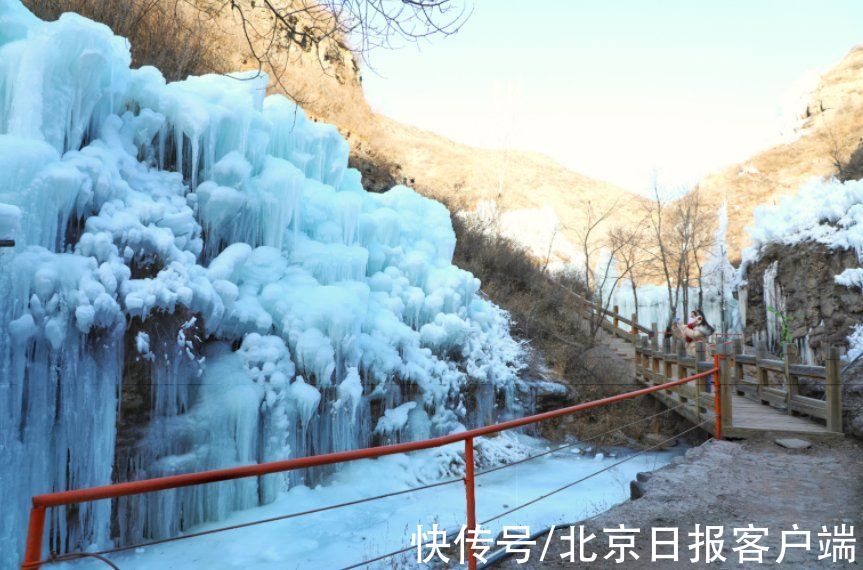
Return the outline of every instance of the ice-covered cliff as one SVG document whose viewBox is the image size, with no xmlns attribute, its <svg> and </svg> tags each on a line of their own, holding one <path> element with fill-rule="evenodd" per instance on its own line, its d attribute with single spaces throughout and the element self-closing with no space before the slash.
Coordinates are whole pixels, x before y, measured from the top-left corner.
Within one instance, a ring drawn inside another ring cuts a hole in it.
<svg viewBox="0 0 863 570">
<path fill-rule="evenodd" d="M 821 363 L 827 346 L 846 346 L 850 360 L 863 352 L 861 343 L 863 306 L 863 180 L 838 181 L 813 179 L 793 196 L 783 198 L 778 204 L 756 208 L 754 223 L 748 230 L 753 247 L 744 251 L 740 274 L 741 283 L 739 293 L 745 309 L 744 319 L 747 331 L 777 350 L 781 350 L 783 318 L 788 329 L 787 336 L 795 341 L 804 360 L 810 363 Z"/>
<path fill-rule="evenodd" d="M 401 186 L 379 195 L 363 192 L 358 171 L 347 168 L 348 146 L 333 127 L 309 121 L 300 108 L 281 96 L 265 97 L 266 77 L 253 74 L 197 77 L 168 85 L 156 68 L 131 69 L 128 43 L 103 26 L 69 13 L 51 24 L 36 19 L 16 0 L 0 0 L 0 237 L 14 237 L 17 246 L 0 254 L 0 486 L 5 500 L 0 520 L 0 568 L 13 567 L 19 559 L 29 498 L 32 494 L 165 474 L 308 455 L 441 434 L 522 411 L 521 346 L 509 336 L 507 315 L 477 295 L 479 280 L 451 264 L 455 238 L 446 208 Z M 48 542 L 57 551 L 162 536 L 267 501 L 299 478 L 321 478 L 321 472 L 234 482 L 52 512 Z"/>
</svg>

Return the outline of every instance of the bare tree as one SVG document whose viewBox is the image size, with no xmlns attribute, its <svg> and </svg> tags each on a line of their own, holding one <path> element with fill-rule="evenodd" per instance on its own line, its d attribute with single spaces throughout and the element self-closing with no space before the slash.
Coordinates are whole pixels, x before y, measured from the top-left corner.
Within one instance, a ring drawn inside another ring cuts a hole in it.
<svg viewBox="0 0 863 570">
<path fill-rule="evenodd" d="M 703 202 L 700 189 L 696 188 L 685 197 L 690 201 L 690 215 L 692 224 L 690 249 L 691 264 L 696 268 L 695 279 L 698 290 L 697 306 L 703 309 L 704 301 L 704 259 L 708 256 L 715 242 L 715 236 L 712 230 L 713 228 L 714 213 L 708 211 Z"/>
<path fill-rule="evenodd" d="M 825 127 L 827 143 L 827 151 L 838 179 L 844 181 L 860 179 L 863 175 L 863 139 L 848 135 L 843 137 L 838 133 L 835 125 L 830 125 Z"/>
<path fill-rule="evenodd" d="M 552 230 L 543 264 L 540 267 L 540 275 L 552 279 L 548 270 L 554 250 L 554 243 L 559 231 L 559 224 L 555 224 Z M 539 288 L 542 284 L 538 280 L 534 280 L 531 284 L 531 290 L 535 292 L 533 296 L 533 301 L 530 309 L 527 315 L 525 323 L 525 327 L 529 329 L 534 316 L 541 301 L 542 294 Z M 495 228 L 496 233 L 499 230 Z"/>
<path fill-rule="evenodd" d="M 643 219 L 634 224 L 620 225 L 613 227 L 609 232 L 609 239 L 620 266 L 620 277 L 629 280 L 632 291 L 636 323 L 638 320 L 638 289 L 643 277 L 647 277 L 648 271 L 649 251 L 644 247 L 647 237 Z"/>
<path fill-rule="evenodd" d="M 314 42 L 329 37 L 345 40 L 355 39 L 354 51 L 365 53 L 376 47 L 392 47 L 396 41 L 414 41 L 434 35 L 449 35 L 458 31 L 470 15 L 471 7 L 462 0 L 263 0 L 263 4 L 298 44 L 306 40 Z M 230 0 L 231 9 L 241 10 L 243 5 L 254 6 L 255 0 Z M 302 13 L 312 22 L 301 29 L 298 25 Z M 216 0 L 223 5 L 229 2 Z"/>
<path fill-rule="evenodd" d="M 827 152 L 838 176 L 843 179 L 846 173 L 847 159 L 851 151 L 852 140 L 846 136 L 844 137 L 840 135 L 834 125 L 830 125 L 825 128 L 825 136 L 827 140 Z"/>
<path fill-rule="evenodd" d="M 668 240 L 668 195 L 659 185 L 658 175 L 654 174 L 651 200 L 644 202 L 644 212 L 647 223 L 647 231 L 650 235 L 653 247 L 648 250 L 654 262 L 658 267 L 666 285 L 669 313 L 666 325 L 670 327 L 673 320 L 676 306 L 674 292 L 673 263 L 670 256 L 671 250 Z"/>
<path fill-rule="evenodd" d="M 589 313 L 588 324 L 590 341 L 595 339 L 613 297 L 613 293 L 622 277 L 618 274 L 613 276 L 611 271 L 620 245 L 612 241 L 604 234 L 603 229 L 619 206 L 619 201 L 615 201 L 609 205 L 601 208 L 588 199 L 581 203 L 581 211 L 584 217 L 582 222 L 576 228 L 570 228 L 577 237 L 582 260 L 582 272 L 585 289 L 585 296 L 594 303 L 596 311 Z M 607 257 L 600 263 L 596 263 L 602 254 Z"/>
<path fill-rule="evenodd" d="M 673 306 L 675 309 L 682 304 L 683 314 L 688 314 L 689 310 L 688 296 L 690 279 L 690 259 L 692 243 L 692 237 L 694 233 L 693 220 L 693 204 L 687 195 L 675 202 L 672 209 L 672 218 L 673 222 L 670 226 L 671 232 L 668 241 L 671 245 L 670 251 L 673 265 L 675 269 L 674 280 L 674 302 Z"/>
<path fill-rule="evenodd" d="M 270 74 L 274 82 L 293 98 L 298 99 L 282 80 L 287 53 L 295 47 L 316 53 L 322 70 L 326 72 L 326 62 L 335 56 L 328 47 L 334 45 L 359 56 L 368 63 L 368 54 L 376 48 L 391 48 L 435 36 L 446 36 L 456 33 L 472 14 L 472 0 L 173 0 L 183 2 L 205 18 L 229 11 L 238 16 L 250 56 L 257 64 L 258 69 Z"/>
<path fill-rule="evenodd" d="M 644 249 L 665 282 L 669 312 L 666 326 L 670 326 L 678 307 L 682 307 L 685 315 L 694 304 L 701 308 L 704 300 L 703 285 L 703 258 L 713 243 L 712 218 L 703 202 L 701 193 L 698 188 L 678 193 L 679 197 L 672 200 L 668 192 L 661 187 L 654 177 L 653 198 L 645 204 L 645 219 L 651 245 Z M 697 300 L 691 299 L 691 289 L 697 289 Z"/>
<path fill-rule="evenodd" d="M 695 188 L 685 194 L 675 202 L 673 210 L 674 217 L 673 234 L 670 241 L 674 246 L 674 261 L 676 266 L 675 307 L 682 303 L 683 313 L 687 315 L 691 306 L 690 290 L 697 287 L 698 293 L 697 306 L 701 309 L 703 302 L 702 267 L 702 257 L 706 254 L 713 243 L 712 226 L 712 219 L 704 207 L 699 189 Z"/>
<path fill-rule="evenodd" d="M 610 218 L 618 206 L 618 200 L 604 208 L 598 208 L 595 203 L 589 200 L 582 200 L 580 209 L 584 216 L 584 220 L 574 230 L 578 240 L 578 246 L 582 255 L 584 283 L 589 295 L 593 294 L 594 290 L 597 285 L 592 263 L 600 251 L 605 248 L 606 244 L 602 237 L 601 229 Z"/>
<path fill-rule="evenodd" d="M 560 224 L 556 223 L 553 228 L 550 236 L 545 258 L 544 262 L 541 269 L 543 273 L 547 272 L 554 250 L 554 243 L 560 228 Z"/>
</svg>

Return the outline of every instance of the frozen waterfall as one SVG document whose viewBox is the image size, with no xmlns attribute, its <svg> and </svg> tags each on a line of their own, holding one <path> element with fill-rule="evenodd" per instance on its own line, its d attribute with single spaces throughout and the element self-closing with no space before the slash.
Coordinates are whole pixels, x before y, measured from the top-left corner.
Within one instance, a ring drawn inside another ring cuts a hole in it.
<svg viewBox="0 0 863 570">
<path fill-rule="evenodd" d="M 309 121 L 301 109 L 282 96 L 265 96 L 266 76 L 203 76 L 168 84 L 155 68 L 131 69 L 128 44 L 105 27 L 70 13 L 51 23 L 36 19 L 16 0 L 0 0 L 0 232 L 17 239 L 14 249 L 0 253 L 0 485 L 5 501 L 0 521 L 0 568 L 13 568 L 20 559 L 29 499 L 33 494 L 183 472 L 302 456 L 446 433 L 522 411 L 522 347 L 510 337 L 508 315 L 478 296 L 479 280 L 451 264 L 455 238 L 446 208 L 401 186 L 381 195 L 364 192 L 358 172 L 347 167 L 349 147 L 334 127 Z M 268 502 L 296 482 L 313 482 L 328 473 L 322 470 L 245 480 L 53 511 L 47 539 L 56 552 L 162 537 L 243 508 Z"/>
</svg>

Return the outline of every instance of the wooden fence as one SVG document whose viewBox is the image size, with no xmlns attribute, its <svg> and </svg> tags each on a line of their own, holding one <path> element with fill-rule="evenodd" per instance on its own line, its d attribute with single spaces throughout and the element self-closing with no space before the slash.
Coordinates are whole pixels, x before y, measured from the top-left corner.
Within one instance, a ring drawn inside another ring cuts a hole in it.
<svg viewBox="0 0 863 570">
<path fill-rule="evenodd" d="M 646 385 L 661 384 L 671 378 L 680 377 L 712 368 L 710 353 L 719 357 L 722 362 L 720 384 L 724 389 L 720 390 L 722 402 L 722 424 L 733 430 L 733 395 L 746 396 L 764 405 L 793 416 L 803 415 L 823 421 L 828 432 L 842 433 L 841 387 L 839 372 L 839 353 L 836 347 L 830 347 L 826 366 L 815 366 L 800 364 L 794 347 L 789 345 L 783 359 L 778 359 L 768 354 L 762 343 L 755 354 L 747 354 L 740 338 L 728 343 L 717 343 L 709 353 L 706 343 L 697 343 L 693 354 L 688 353 L 682 340 L 656 335 L 649 337 L 642 335 L 635 340 L 636 378 Z M 703 421 L 714 407 L 714 395 L 703 380 L 657 395 L 667 406 L 683 405 L 682 414 L 693 421 Z M 825 399 L 800 394 L 801 386 L 808 381 L 812 394 L 822 392 Z"/>
<path fill-rule="evenodd" d="M 767 352 L 766 343 L 759 343 L 757 348 L 747 347 L 739 336 L 732 341 L 711 344 L 696 343 L 693 351 L 687 352 L 684 342 L 658 330 L 656 322 L 649 328 L 639 324 L 635 314 L 629 319 L 620 314 L 617 305 L 610 310 L 601 307 L 577 293 L 570 291 L 576 298 L 579 312 L 588 319 L 602 313 L 601 328 L 612 335 L 626 340 L 635 346 L 636 380 L 647 385 L 655 385 L 710 369 L 714 366 L 714 356 L 720 356 L 720 384 L 729 388 L 721 391 L 721 424 L 733 428 L 733 396 L 743 396 L 792 416 L 805 416 L 824 422 L 827 432 L 842 434 L 842 415 L 839 350 L 835 347 L 828 348 L 825 367 L 801 364 L 795 345 L 788 345 L 782 358 L 778 358 Z M 668 406 L 680 406 L 680 413 L 695 423 L 712 417 L 715 404 L 713 393 L 706 380 L 702 379 L 694 383 L 655 393 L 656 397 Z M 801 387 L 808 391 L 810 395 L 801 395 Z"/>
<path fill-rule="evenodd" d="M 837 346 L 828 348 L 825 367 L 801 364 L 795 345 L 786 345 L 783 358 L 779 359 L 769 354 L 764 342 L 759 343 L 753 354 L 746 354 L 746 348 L 740 340 L 735 340 L 733 346 L 733 369 L 731 380 L 737 393 L 748 396 L 762 403 L 785 409 L 791 415 L 805 415 L 824 420 L 829 431 L 842 432 L 841 405 L 840 358 Z M 823 387 L 824 400 L 800 394 L 801 379 L 817 392 Z"/>
<path fill-rule="evenodd" d="M 686 352 L 685 343 L 670 339 L 666 342 L 659 342 L 659 335 L 646 336 L 640 335 L 635 338 L 635 371 L 637 381 L 649 386 L 658 385 L 667 382 L 669 378 L 684 377 L 719 366 L 718 382 L 720 386 L 728 386 L 730 375 L 730 360 L 725 354 L 731 352 L 722 344 L 709 353 L 707 345 L 702 342 L 697 343 L 693 355 Z M 676 407 L 678 413 L 694 423 L 710 420 L 707 425 L 712 434 L 717 406 L 715 399 L 715 387 L 708 377 L 671 389 L 660 391 L 653 395 L 668 407 Z M 733 410 L 730 390 L 720 390 L 721 423 L 726 431 L 733 425 Z"/>
</svg>

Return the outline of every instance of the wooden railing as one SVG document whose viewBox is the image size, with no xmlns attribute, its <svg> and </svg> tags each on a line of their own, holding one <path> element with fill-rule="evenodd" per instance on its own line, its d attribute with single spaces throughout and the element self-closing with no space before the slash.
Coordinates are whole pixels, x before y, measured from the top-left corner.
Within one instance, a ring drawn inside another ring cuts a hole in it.
<svg viewBox="0 0 863 570">
<path fill-rule="evenodd" d="M 762 342 L 754 355 L 747 354 L 740 338 L 731 341 L 714 345 L 712 353 L 726 364 L 721 369 L 722 424 L 731 427 L 733 423 L 732 394 L 745 395 L 764 404 L 783 409 L 790 415 L 804 415 L 824 421 L 828 432 L 842 433 L 841 386 L 839 372 L 839 353 L 836 347 L 829 348 L 826 367 L 800 364 L 794 347 L 789 344 L 783 359 L 771 358 Z M 670 378 L 682 377 L 714 366 L 708 356 L 708 345 L 700 342 L 696 344 L 694 354 L 689 354 L 683 340 L 656 335 L 652 337 L 640 336 L 635 343 L 636 378 L 642 383 L 652 385 L 664 383 Z M 713 409 L 713 396 L 705 382 L 695 383 L 656 395 L 668 405 L 684 404 L 684 415 L 697 422 Z M 816 387 L 823 386 L 825 400 L 800 394 L 801 378 L 813 379 Z"/>
<path fill-rule="evenodd" d="M 608 332 L 616 336 L 625 337 L 629 337 L 634 334 L 643 333 L 649 335 L 653 335 L 654 331 L 637 322 L 637 315 L 633 314 L 630 319 L 619 313 L 619 308 L 616 304 L 612 309 L 607 309 L 586 298 L 581 294 L 561 285 L 563 289 L 575 298 L 578 308 L 578 313 L 586 318 L 590 318 L 600 313 L 605 317 L 600 323 L 601 327 Z M 621 323 L 627 326 L 626 328 L 620 327 Z"/>
<path fill-rule="evenodd" d="M 828 348 L 825 367 L 801 364 L 794 345 L 787 345 L 783 358 L 779 359 L 769 354 L 764 343 L 759 343 L 755 350 L 744 345 L 740 335 L 716 335 L 718 341 L 713 344 L 696 343 L 694 354 L 687 354 L 685 343 L 659 330 L 655 322 L 649 328 L 639 324 L 635 314 L 629 319 L 620 314 L 616 304 L 611 310 L 605 309 L 576 292 L 566 288 L 575 298 L 579 313 L 589 319 L 601 314 L 600 327 L 607 332 L 632 343 L 635 348 L 636 374 L 638 380 L 648 385 L 660 384 L 714 367 L 713 358 L 717 356 L 727 364 L 721 384 L 730 388 L 723 391 L 722 424 L 732 426 L 732 412 L 731 395 L 736 393 L 783 410 L 792 415 L 803 415 L 824 421 L 829 432 L 842 433 L 842 416 L 839 350 L 835 347 Z M 671 406 L 682 405 L 682 413 L 694 422 L 703 420 L 714 408 L 714 400 L 706 382 L 702 380 L 696 383 L 654 394 L 658 399 Z M 801 379 L 815 380 L 814 387 L 823 386 L 824 400 L 800 394 Z M 747 354 L 747 349 L 751 350 L 755 354 Z"/>
<path fill-rule="evenodd" d="M 825 367 L 801 364 L 795 345 L 786 345 L 782 359 L 775 358 L 767 352 L 766 343 L 759 342 L 753 354 L 746 354 L 746 348 L 740 340 L 735 340 L 733 346 L 733 370 L 731 379 L 737 393 L 749 396 L 763 403 L 784 408 L 789 414 L 796 415 L 802 414 L 825 420 L 829 432 L 842 432 L 840 369 L 838 348 L 828 347 Z M 816 386 L 823 383 L 825 400 L 800 395 L 801 378 L 813 380 Z"/>
<path fill-rule="evenodd" d="M 733 425 L 733 412 L 731 400 L 731 390 L 723 388 L 729 385 L 731 363 L 730 348 L 724 344 L 717 345 L 708 354 L 708 347 L 703 341 L 696 344 L 694 354 L 690 355 L 686 352 L 685 343 L 670 339 L 676 342 L 659 342 L 659 334 L 649 337 L 641 335 L 635 339 L 635 365 L 636 377 L 638 381 L 649 386 L 654 386 L 666 383 L 668 378 L 684 377 L 717 367 L 719 368 L 718 386 L 714 386 L 702 378 L 688 385 L 660 391 L 654 394 L 662 403 L 670 407 L 677 407 L 679 413 L 694 423 L 711 419 L 710 427 L 716 423 L 716 409 L 720 410 L 720 424 L 729 428 Z M 715 402 L 716 387 L 719 387 L 720 402 Z"/>
</svg>

